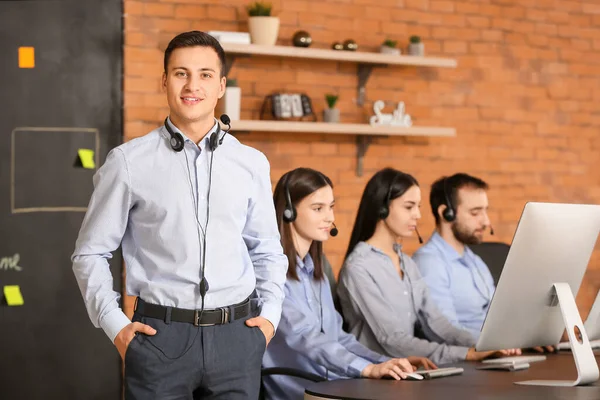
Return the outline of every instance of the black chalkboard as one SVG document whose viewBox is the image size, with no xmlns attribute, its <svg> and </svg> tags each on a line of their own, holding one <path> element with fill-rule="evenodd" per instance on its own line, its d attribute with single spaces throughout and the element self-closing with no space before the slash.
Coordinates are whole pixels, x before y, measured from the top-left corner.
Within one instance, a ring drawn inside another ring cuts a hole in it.
<svg viewBox="0 0 600 400">
<path fill-rule="evenodd" d="M 24 299 L 24 306 L 8 306 L 3 298 L 0 306 L 0 398 L 4 400 L 23 399 L 119 399 L 121 394 L 121 369 L 118 354 L 102 330 L 94 328 L 88 316 L 73 274 L 70 258 L 93 186 L 92 179 L 95 170 L 76 166 L 78 148 L 94 150 L 96 167 L 104 161 L 108 150 L 121 143 L 122 121 L 122 2 L 117 0 L 66 0 L 62 1 L 0 1 L 0 47 L 2 54 L 0 65 L 0 298 L 4 285 L 19 285 Z M 19 68 L 19 47 L 34 47 L 34 68 Z M 117 253 L 110 263 L 117 291 L 121 289 L 122 257 Z"/>
</svg>

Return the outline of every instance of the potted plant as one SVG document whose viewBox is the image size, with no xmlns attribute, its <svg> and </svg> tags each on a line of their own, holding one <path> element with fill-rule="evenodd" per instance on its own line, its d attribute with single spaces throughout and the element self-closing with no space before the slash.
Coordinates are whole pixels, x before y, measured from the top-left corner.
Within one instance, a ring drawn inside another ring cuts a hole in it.
<svg viewBox="0 0 600 400">
<path fill-rule="evenodd" d="M 278 17 L 271 16 L 272 4 L 258 1 L 248 6 L 249 21 L 248 21 L 251 40 L 253 44 L 262 45 L 275 45 L 277 40 L 280 22 Z"/>
<path fill-rule="evenodd" d="M 414 36 L 410 36 L 408 50 L 408 54 L 411 55 L 420 56 L 424 56 L 424 45 L 422 42 L 420 37 L 416 35 L 412 35 Z"/>
<path fill-rule="evenodd" d="M 240 120 L 241 106 L 241 89 L 237 85 L 237 79 L 227 79 L 225 93 L 219 101 L 219 114 L 227 114 L 232 121 Z"/>
<path fill-rule="evenodd" d="M 380 48 L 380 52 L 384 54 L 387 54 L 400 55 L 400 49 L 397 48 L 397 40 L 394 40 L 386 39 L 382 44 Z"/>
<path fill-rule="evenodd" d="M 324 122 L 334 123 L 338 123 L 340 115 L 339 109 L 336 109 L 335 106 L 339 97 L 338 95 L 330 94 L 326 94 L 325 97 L 328 107 L 324 111 Z"/>
</svg>

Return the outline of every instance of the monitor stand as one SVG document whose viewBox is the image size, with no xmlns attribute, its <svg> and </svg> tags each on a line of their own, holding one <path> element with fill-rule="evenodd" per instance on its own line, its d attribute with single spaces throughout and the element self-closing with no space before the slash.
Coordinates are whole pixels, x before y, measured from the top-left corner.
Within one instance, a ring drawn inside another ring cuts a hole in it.
<svg viewBox="0 0 600 400">
<path fill-rule="evenodd" d="M 597 381 L 600 375 L 597 363 L 586 332 L 577 308 L 573 294 L 568 283 L 555 283 L 553 286 L 552 306 L 559 305 L 562 313 L 563 319 L 568 335 L 573 355 L 577 369 L 578 375 L 576 381 L 558 380 L 535 380 L 516 382 L 516 384 L 525 385 L 550 386 L 569 386 L 567 387 L 590 384 Z"/>
</svg>

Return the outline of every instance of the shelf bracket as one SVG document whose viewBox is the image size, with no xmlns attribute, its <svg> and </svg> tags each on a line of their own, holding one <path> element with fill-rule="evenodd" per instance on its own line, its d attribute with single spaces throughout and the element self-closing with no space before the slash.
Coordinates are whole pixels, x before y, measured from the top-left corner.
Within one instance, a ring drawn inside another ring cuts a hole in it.
<svg viewBox="0 0 600 400">
<path fill-rule="evenodd" d="M 223 76 L 227 77 L 229 72 L 233 65 L 237 57 L 238 56 L 234 55 L 226 54 L 226 59 L 224 67 L 223 65 L 224 71 L 224 72 Z"/>
<path fill-rule="evenodd" d="M 356 175 L 360 177 L 363 175 L 364 169 L 364 157 L 367 151 L 370 144 L 372 143 L 373 139 L 371 136 L 362 135 L 358 135 L 356 139 L 357 143 L 357 166 Z"/>
<path fill-rule="evenodd" d="M 363 106 L 365 101 L 365 87 L 368 80 L 374 67 L 386 67 L 386 64 L 373 64 L 359 63 L 357 69 L 358 86 L 357 89 L 357 105 Z"/>
<path fill-rule="evenodd" d="M 365 87 L 374 66 L 370 64 L 358 64 L 357 71 L 358 84 L 357 91 L 358 89 L 357 98 L 357 103 L 359 106 L 363 106 L 365 101 Z"/>
</svg>

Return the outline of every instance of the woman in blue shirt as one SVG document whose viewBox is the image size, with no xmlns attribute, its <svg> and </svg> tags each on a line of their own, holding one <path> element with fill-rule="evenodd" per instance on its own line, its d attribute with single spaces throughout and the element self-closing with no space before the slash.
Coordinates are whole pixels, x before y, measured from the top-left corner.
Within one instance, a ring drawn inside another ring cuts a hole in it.
<svg viewBox="0 0 600 400">
<path fill-rule="evenodd" d="M 334 223 L 334 200 L 331 180 L 320 172 L 306 168 L 299 168 L 283 175 L 275 187 L 274 198 L 277 219 L 284 251 L 289 260 L 282 317 L 278 329 L 263 358 L 263 367 L 285 367 L 298 369 L 330 379 L 353 378 L 378 378 L 389 377 L 400 379 L 407 377 L 405 372 L 413 372 L 413 365 L 436 368 L 428 359 L 415 357 L 393 359 L 372 351 L 362 345 L 351 335 L 342 331 L 342 319 L 335 309 L 328 279 L 324 273 L 322 259 L 322 242 L 337 234 Z M 264 377 L 264 381 L 267 397 L 279 399 L 290 398 L 303 399 L 304 388 L 308 382 L 299 378 L 279 375 Z"/>
</svg>

